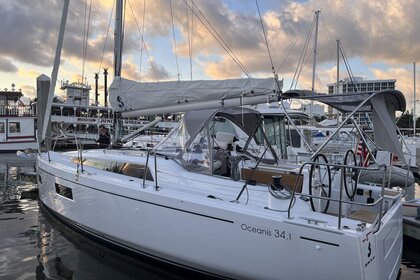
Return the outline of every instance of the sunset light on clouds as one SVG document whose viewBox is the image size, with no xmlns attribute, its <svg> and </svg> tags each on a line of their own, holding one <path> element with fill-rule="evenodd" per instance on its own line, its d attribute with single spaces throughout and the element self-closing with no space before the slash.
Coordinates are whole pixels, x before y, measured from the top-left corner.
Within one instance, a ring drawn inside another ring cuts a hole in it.
<svg viewBox="0 0 420 280">
<path fill-rule="evenodd" d="M 316 9 L 320 11 L 318 46 L 316 91 L 327 92 L 327 83 L 334 83 L 336 79 L 336 40 L 340 38 L 354 75 L 370 79 L 397 79 L 396 87 L 406 95 L 410 110 L 413 102 L 413 61 L 420 61 L 420 1 L 370 0 L 362 1 L 340 0 L 316 0 L 302 1 L 258 0 L 274 65 L 280 79 L 284 79 L 284 90 L 289 89 Z M 136 80 L 145 81 L 183 80 L 196 79 L 219 79 L 246 77 L 244 73 L 187 6 L 196 5 L 196 13 L 202 12 L 212 27 L 220 36 L 251 75 L 255 77 L 272 76 L 271 66 L 257 9 L 254 0 L 172 0 L 176 47 L 173 40 L 170 0 L 127 0 L 124 40 L 123 76 Z M 51 75 L 63 2 L 59 0 L 0 0 L 1 33 L 0 56 L 0 88 L 9 88 L 12 82 L 28 96 L 35 97 L 36 77 L 41 74 Z M 100 71 L 101 85 L 103 68 L 109 68 L 112 76 L 114 26 L 112 17 L 109 32 L 108 27 L 113 4 L 113 0 L 71 0 L 60 68 L 59 80 L 82 81 L 83 50 L 84 32 L 91 2 L 88 43 L 84 75 L 90 84 L 94 84 L 94 73 Z M 307 89 L 311 86 L 312 73 L 313 37 L 298 86 Z M 139 30 L 143 29 L 144 14 L 144 36 L 147 52 L 143 49 Z M 342 63 L 340 79 L 348 76 Z M 177 54 L 179 69 L 178 74 L 175 49 Z M 190 67 L 190 58 L 192 62 L 192 71 Z M 103 53 L 106 37 L 107 43 Z"/>
</svg>

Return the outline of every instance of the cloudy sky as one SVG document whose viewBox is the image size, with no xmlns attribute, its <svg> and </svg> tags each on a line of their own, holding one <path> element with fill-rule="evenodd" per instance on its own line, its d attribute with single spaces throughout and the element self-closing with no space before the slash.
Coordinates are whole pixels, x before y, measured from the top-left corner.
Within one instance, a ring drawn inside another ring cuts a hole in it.
<svg viewBox="0 0 420 280">
<path fill-rule="evenodd" d="M 126 0 L 124 51 L 122 76 L 141 81 L 187 80 L 194 79 L 219 79 L 243 77 L 248 73 L 253 77 L 266 77 L 272 75 L 271 64 L 255 0 Z M 284 89 L 289 89 L 300 59 L 316 10 L 320 10 L 316 80 L 315 90 L 326 93 L 328 84 L 336 81 L 336 40 L 340 39 L 353 74 L 368 79 L 397 79 L 397 88 L 405 93 L 410 109 L 413 102 L 413 61 L 420 62 L 420 2 L 416 0 L 314 0 L 306 1 L 258 0 L 274 67 L 284 82 Z M 0 0 L 0 88 L 9 88 L 12 82 L 28 96 L 35 97 L 36 77 L 43 73 L 50 76 L 52 68 L 63 1 L 59 0 Z M 113 0 L 71 0 L 59 74 L 59 80 L 82 81 L 82 72 L 90 84 L 94 83 L 94 73 L 103 72 L 103 68 L 108 68 L 112 78 L 113 53 Z M 314 36 L 312 36 L 302 70 L 296 88 L 311 89 Z M 342 61 L 340 79 L 349 76 Z M 100 85 L 104 79 L 100 74 Z"/>
</svg>

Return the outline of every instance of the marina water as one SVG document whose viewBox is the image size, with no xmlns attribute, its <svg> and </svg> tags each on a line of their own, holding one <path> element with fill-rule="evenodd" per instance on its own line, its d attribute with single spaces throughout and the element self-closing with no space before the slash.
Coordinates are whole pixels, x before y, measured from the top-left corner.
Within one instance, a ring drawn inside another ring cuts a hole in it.
<svg viewBox="0 0 420 280">
<path fill-rule="evenodd" d="M 68 227 L 59 221 L 43 208 L 39 202 L 36 189 L 36 180 L 35 159 L 31 158 L 26 159 L 20 158 L 13 154 L 0 154 L 0 279 L 181 279 L 204 278 L 192 272 L 181 270 L 176 270 L 171 266 L 156 262 L 148 258 L 128 255 L 90 239 Z M 404 247 L 399 279 L 403 280 L 420 279 L 420 243 L 404 237 Z M 416 196 L 420 198 L 420 187 L 416 186 Z"/>
</svg>

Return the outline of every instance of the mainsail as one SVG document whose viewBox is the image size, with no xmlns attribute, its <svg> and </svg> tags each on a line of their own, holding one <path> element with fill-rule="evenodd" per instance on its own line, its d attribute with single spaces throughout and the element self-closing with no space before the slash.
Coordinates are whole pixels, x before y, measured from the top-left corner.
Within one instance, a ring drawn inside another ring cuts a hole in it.
<svg viewBox="0 0 420 280">
<path fill-rule="evenodd" d="M 215 80 L 179 81 L 156 82 L 141 83 L 116 76 L 110 87 L 110 104 L 114 110 L 121 113 L 123 117 L 135 117 L 141 115 L 161 114 L 187 111 L 191 110 L 217 108 L 227 106 L 236 106 L 278 101 L 280 91 L 282 87 L 282 82 L 274 78 L 258 78 Z"/>
</svg>

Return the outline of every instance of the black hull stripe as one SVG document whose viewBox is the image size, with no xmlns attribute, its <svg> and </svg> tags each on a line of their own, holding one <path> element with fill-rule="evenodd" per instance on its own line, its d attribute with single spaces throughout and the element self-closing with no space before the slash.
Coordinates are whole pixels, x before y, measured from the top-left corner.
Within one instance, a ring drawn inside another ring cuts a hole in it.
<svg viewBox="0 0 420 280">
<path fill-rule="evenodd" d="M 118 194 L 110 192 L 93 187 L 86 185 L 78 183 L 77 184 L 77 185 L 92 189 L 98 191 L 116 196 L 136 201 L 152 205 L 169 209 L 173 210 L 203 217 L 212 219 L 229 223 L 234 223 L 234 221 L 216 217 L 203 214 L 190 211 L 177 208 L 164 205 L 156 203 L 138 199 Z M 67 179 L 59 177 L 44 170 L 40 168 L 38 169 L 41 170 L 46 173 L 54 177 L 72 183 L 76 184 L 75 183 Z"/>
<path fill-rule="evenodd" d="M 302 239 L 315 242 L 321 243 L 333 246 L 339 247 L 341 245 L 334 243 L 332 243 L 324 241 L 319 240 L 306 237 L 300 236 L 300 239 Z"/>
<path fill-rule="evenodd" d="M 150 258 L 159 262 L 175 266 L 179 268 L 200 273 L 207 276 L 215 277 L 218 279 L 233 279 L 216 274 L 202 270 L 186 265 L 181 264 L 162 258 L 158 257 L 154 255 L 137 249 L 127 245 L 114 240 L 109 239 L 94 232 L 86 228 L 81 226 L 77 223 L 54 211 L 41 201 L 40 201 L 43 208 L 52 216 L 58 220 L 62 222 L 77 232 L 78 232 L 96 242 L 109 247 L 117 250 L 130 255 Z"/>
</svg>

